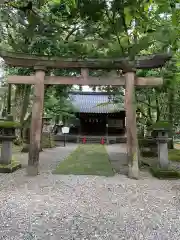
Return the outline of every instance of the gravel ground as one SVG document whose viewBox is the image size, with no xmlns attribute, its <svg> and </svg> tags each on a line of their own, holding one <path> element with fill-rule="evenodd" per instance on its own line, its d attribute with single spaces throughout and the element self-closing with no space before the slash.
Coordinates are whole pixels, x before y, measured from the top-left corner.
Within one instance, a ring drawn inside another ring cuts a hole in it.
<svg viewBox="0 0 180 240">
<path fill-rule="evenodd" d="M 47 150 L 41 154 L 40 165 L 40 175 L 33 177 L 27 177 L 25 169 L 20 170 L 12 174 L 0 175 L 0 186 L 1 190 L 0 201 L 1 214 L 0 215 L 0 239 L 5 240 L 9 239 L 28 240 L 32 239 L 55 240 L 87 239 L 110 240 L 122 239 L 135 240 L 180 239 L 180 180 L 168 181 L 158 180 L 145 173 L 141 175 L 141 179 L 137 181 L 129 179 L 124 175 L 117 175 L 113 177 L 75 176 L 53 175 L 51 173 L 59 161 L 76 147 L 74 144 L 65 148 L 57 148 L 53 150 Z M 108 149 L 108 152 L 116 150 L 114 147 Z M 26 154 L 23 158 L 25 164 Z"/>
</svg>

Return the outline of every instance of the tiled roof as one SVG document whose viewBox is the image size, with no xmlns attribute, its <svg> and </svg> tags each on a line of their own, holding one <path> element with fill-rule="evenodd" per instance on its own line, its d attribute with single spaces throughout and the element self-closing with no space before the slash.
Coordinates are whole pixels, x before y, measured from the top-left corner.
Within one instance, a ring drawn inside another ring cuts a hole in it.
<svg viewBox="0 0 180 240">
<path fill-rule="evenodd" d="M 89 113 L 108 113 L 124 111 L 124 104 L 116 104 L 108 103 L 109 101 L 109 94 L 100 92 L 72 92 L 74 93 L 70 93 L 69 96 L 74 106 L 77 110 L 78 112 Z M 99 105 L 100 103 L 100 107 Z"/>
</svg>

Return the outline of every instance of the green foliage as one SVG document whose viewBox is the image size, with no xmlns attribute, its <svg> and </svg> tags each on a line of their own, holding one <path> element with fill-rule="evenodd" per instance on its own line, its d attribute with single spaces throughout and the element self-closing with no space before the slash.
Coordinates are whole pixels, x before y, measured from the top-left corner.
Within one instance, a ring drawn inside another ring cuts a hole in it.
<svg viewBox="0 0 180 240">
<path fill-rule="evenodd" d="M 66 122 L 70 119 L 75 117 L 74 112 L 75 110 L 72 103 L 70 99 L 68 99 L 67 92 L 62 88 L 63 91 L 57 91 L 57 89 L 53 88 L 49 88 L 46 93 L 45 97 L 44 110 L 47 116 L 48 116 L 55 120 L 55 119 L 59 118 L 59 120 L 63 120 Z"/>
<path fill-rule="evenodd" d="M 16 3 L 7 4 L 1 11 L 1 17 L 4 24 L 3 27 L 9 31 L 3 31 L 4 38 L 3 45 L 8 46 L 16 51 L 35 53 L 39 54 L 44 53 L 50 55 L 67 55 L 71 56 L 75 54 L 83 57 L 88 55 L 93 56 L 104 56 L 108 55 L 125 56 L 130 55 L 130 58 L 134 59 L 134 55 L 139 53 L 154 44 L 156 40 L 162 42 L 162 35 L 157 40 L 157 35 L 161 30 L 159 21 L 166 21 L 160 15 L 160 9 L 156 8 L 152 8 L 152 3 L 145 1 L 133 1 L 129 0 L 125 2 L 114 0 L 110 2 L 102 0 L 83 0 L 77 1 L 73 0 L 55 1 L 57 0 L 43 1 L 33 1 L 31 8 L 27 9 L 27 3 L 20 1 L 16 1 Z M 169 36 L 173 35 L 172 34 L 172 28 L 169 32 Z M 166 22 L 170 22 L 168 19 Z"/>
<path fill-rule="evenodd" d="M 179 52 L 178 53 L 179 45 L 180 14 L 175 10 L 173 1 L 166 1 L 158 0 L 154 1 L 138 0 L 129 0 L 125 1 L 115 0 L 110 1 L 106 0 L 34 0 L 31 7 L 25 0 L 16 0 L 3 5 L 0 10 L 0 16 L 1 26 L 0 33 L 1 37 L 0 42 L 0 47 L 7 50 L 33 54 L 84 58 L 89 57 L 127 57 L 133 60 L 137 55 L 148 54 L 171 51 L 173 54 L 173 61 L 166 65 L 163 69 L 137 71 L 138 75 L 143 77 L 152 76 L 158 77 L 163 76 L 165 85 L 161 88 L 141 89 L 136 89 L 136 98 L 139 112 L 138 125 L 144 131 L 155 122 L 167 119 L 171 125 L 179 125 L 180 115 L 179 109 L 180 97 Z M 72 107 L 67 99 L 67 94 L 71 87 L 61 86 L 56 86 L 45 95 L 45 111 L 54 118 L 57 116 L 66 117 L 73 117 L 73 111 Z M 16 112 L 16 118 L 24 125 L 25 120 L 31 115 L 32 97 L 32 92 L 31 88 L 22 85 L 18 85 L 13 93 L 13 111 Z M 33 70 L 29 70 L 18 69 L 8 69 L 9 73 L 20 75 L 30 75 Z M 74 70 L 68 71 L 61 69 L 62 70 L 49 72 L 50 74 L 59 75 L 78 75 L 78 72 Z M 100 87 L 108 92 L 107 88 Z M 123 98 L 123 93 L 118 95 Z M 116 102 L 120 102 L 119 98 Z"/>
<path fill-rule="evenodd" d="M 157 167 L 153 167 L 152 169 L 151 167 L 151 172 L 154 177 L 161 179 L 179 179 L 180 177 L 180 173 L 177 171 L 173 169 L 162 169 Z"/>
</svg>

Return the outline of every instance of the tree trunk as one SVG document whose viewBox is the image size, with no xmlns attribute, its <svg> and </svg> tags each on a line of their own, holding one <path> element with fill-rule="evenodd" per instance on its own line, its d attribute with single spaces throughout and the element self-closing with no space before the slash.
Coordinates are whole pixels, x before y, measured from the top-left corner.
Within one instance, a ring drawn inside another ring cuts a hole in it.
<svg viewBox="0 0 180 240">
<path fill-rule="evenodd" d="M 59 124 L 60 118 L 60 116 L 58 114 L 55 118 L 55 124 Z"/>
<path fill-rule="evenodd" d="M 26 85 L 24 89 L 23 104 L 21 109 L 20 122 L 22 125 L 24 120 L 24 119 L 26 115 L 28 109 L 30 98 L 31 89 L 31 85 Z"/>
<path fill-rule="evenodd" d="M 21 111 L 20 116 L 20 122 L 23 127 L 21 130 L 21 138 L 23 139 L 24 123 L 24 119 L 27 113 L 28 108 L 30 100 L 31 89 L 31 85 L 26 85 L 24 89 L 23 100 Z"/>
<path fill-rule="evenodd" d="M 7 114 L 11 114 L 11 97 L 12 89 L 12 85 L 10 84 L 8 84 L 8 93 L 7 106 Z"/>
<path fill-rule="evenodd" d="M 168 142 L 168 146 L 170 149 L 174 149 L 173 134 L 173 118 L 174 106 L 173 108 L 174 102 L 174 89 L 170 89 L 169 92 L 168 96 L 169 100 L 168 98 L 169 110 L 168 117 L 168 121 L 171 126 L 171 131 L 169 132 L 169 136 L 171 139 L 169 143 Z"/>
<path fill-rule="evenodd" d="M 156 121 L 157 123 L 160 119 L 160 114 L 159 103 L 157 93 L 156 94 L 156 112 L 157 114 Z"/>
<path fill-rule="evenodd" d="M 151 107 L 151 100 L 149 94 L 147 94 L 148 105 L 147 109 L 148 108 L 147 110 L 147 114 L 150 122 L 152 122 L 152 118 L 151 109 L 150 105 Z"/>
</svg>

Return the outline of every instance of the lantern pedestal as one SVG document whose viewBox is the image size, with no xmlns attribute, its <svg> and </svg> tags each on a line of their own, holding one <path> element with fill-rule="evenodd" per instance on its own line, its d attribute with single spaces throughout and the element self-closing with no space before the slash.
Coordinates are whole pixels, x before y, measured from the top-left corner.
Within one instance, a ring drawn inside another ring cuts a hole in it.
<svg viewBox="0 0 180 240">
<path fill-rule="evenodd" d="M 8 121 L 4 120 L 6 121 L 0 121 L 0 140 L 2 143 L 0 161 L 0 173 L 10 173 L 20 168 L 21 168 L 21 164 L 18 162 L 13 160 L 12 158 L 12 154 L 13 140 L 16 138 L 15 134 L 15 130 L 17 123 L 12 122 Z"/>
<path fill-rule="evenodd" d="M 41 142 L 41 146 L 42 150 L 44 148 L 51 148 L 55 147 L 55 143 L 53 137 L 51 129 L 51 124 L 50 122 L 51 118 L 49 117 L 43 117 L 43 122 L 42 120 L 43 126 L 42 131 Z"/>
<path fill-rule="evenodd" d="M 11 164 L 12 156 L 12 141 L 2 141 L 1 156 L 0 160 L 0 164 L 3 164 L 7 165 Z"/>
<path fill-rule="evenodd" d="M 169 165 L 168 154 L 168 136 L 161 136 L 161 134 L 160 132 L 157 138 L 158 148 L 158 157 L 160 168 L 167 169 L 168 169 Z"/>
<path fill-rule="evenodd" d="M 163 127 L 159 128 L 155 128 L 154 131 L 156 139 L 158 146 L 158 157 L 159 167 L 163 169 L 168 169 L 169 167 L 168 150 L 168 130 L 166 128 L 162 128 Z"/>
</svg>

